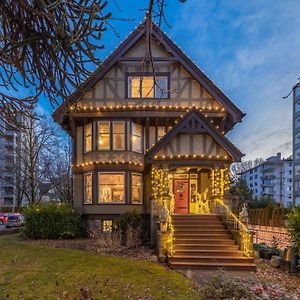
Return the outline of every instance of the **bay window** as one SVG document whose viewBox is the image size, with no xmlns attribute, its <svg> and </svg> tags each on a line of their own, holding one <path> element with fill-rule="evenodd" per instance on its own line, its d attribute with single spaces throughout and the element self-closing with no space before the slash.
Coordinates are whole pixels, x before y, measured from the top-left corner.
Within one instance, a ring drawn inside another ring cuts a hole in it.
<svg viewBox="0 0 300 300">
<path fill-rule="evenodd" d="M 125 203 L 125 173 L 107 173 L 99 172 L 98 175 L 98 202 L 101 203 Z"/>
<path fill-rule="evenodd" d="M 84 152 L 88 152 L 92 151 L 92 124 L 89 124 L 84 126 Z"/>
<path fill-rule="evenodd" d="M 125 148 L 125 122 L 123 121 L 114 121 L 113 124 L 113 149 L 116 150 L 124 150 Z"/>
<path fill-rule="evenodd" d="M 132 173 L 132 204 L 141 204 L 142 202 L 143 193 L 142 188 L 142 175 L 140 174 Z"/>
<path fill-rule="evenodd" d="M 84 204 L 91 204 L 92 202 L 92 173 L 89 173 L 84 175 Z"/>
<path fill-rule="evenodd" d="M 133 151 L 137 152 L 142 153 L 142 126 L 134 123 L 132 123 L 132 151 Z"/>
<path fill-rule="evenodd" d="M 108 121 L 99 121 L 98 124 L 98 149 L 101 150 L 109 150 L 110 148 L 110 122 Z"/>
<path fill-rule="evenodd" d="M 154 77 L 153 75 L 134 75 L 128 77 L 128 98 L 169 98 L 168 76 L 162 75 L 158 75 Z"/>
</svg>

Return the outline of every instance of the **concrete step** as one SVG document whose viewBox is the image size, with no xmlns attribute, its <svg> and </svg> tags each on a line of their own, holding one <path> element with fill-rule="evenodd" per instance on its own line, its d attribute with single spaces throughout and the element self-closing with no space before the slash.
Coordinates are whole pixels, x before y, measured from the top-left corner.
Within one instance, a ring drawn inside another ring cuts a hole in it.
<svg viewBox="0 0 300 300">
<path fill-rule="evenodd" d="M 193 234 L 228 234 L 228 231 L 223 228 L 224 229 L 208 229 L 190 228 L 179 228 L 181 229 L 175 228 L 174 233 L 177 234 L 191 234 L 189 233 L 193 232 Z"/>
<path fill-rule="evenodd" d="M 224 225 L 222 224 L 211 224 L 211 225 L 204 223 L 206 224 L 195 224 L 177 223 L 173 223 L 173 227 L 177 229 L 185 228 L 192 229 L 225 229 Z"/>
<path fill-rule="evenodd" d="M 170 262 L 169 264 L 171 268 L 185 268 L 206 269 L 214 269 L 212 270 L 219 269 L 233 270 L 246 271 L 251 271 L 255 272 L 257 268 L 255 264 L 253 263 L 213 263 L 193 262 L 182 262 L 178 261 L 176 262 Z"/>
<path fill-rule="evenodd" d="M 193 262 L 214 263 L 254 263 L 254 262 L 253 258 L 251 258 L 240 256 L 213 256 L 195 255 L 193 256 L 177 255 L 175 251 L 175 254 L 169 257 L 168 260 L 170 262 Z"/>
</svg>

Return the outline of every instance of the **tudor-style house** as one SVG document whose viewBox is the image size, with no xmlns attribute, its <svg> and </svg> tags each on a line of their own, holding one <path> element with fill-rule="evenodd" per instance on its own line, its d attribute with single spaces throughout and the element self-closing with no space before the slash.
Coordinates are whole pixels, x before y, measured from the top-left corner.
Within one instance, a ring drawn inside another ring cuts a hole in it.
<svg viewBox="0 0 300 300">
<path fill-rule="evenodd" d="M 213 224 L 220 221 L 215 214 L 206 215 L 213 212 L 213 199 L 218 196 L 223 197 L 225 193 L 229 167 L 232 162 L 240 161 L 242 154 L 225 136 L 237 123 L 242 121 L 244 115 L 228 98 L 187 56 L 181 49 L 154 24 L 149 28 L 145 22 L 137 27 L 115 50 L 83 85 L 83 89 L 75 91 L 69 98 L 69 104 L 59 107 L 52 116 L 73 138 L 74 202 L 75 209 L 88 219 L 97 221 L 102 230 L 109 230 L 113 225 L 114 219 L 126 212 L 135 211 L 146 215 L 151 221 L 151 227 L 154 241 L 157 227 L 156 223 L 160 212 L 168 202 L 169 213 L 174 215 L 173 223 L 169 228 L 172 236 L 178 234 L 177 229 L 181 221 L 188 230 L 194 231 L 191 222 L 196 222 L 194 226 L 205 223 L 208 227 L 211 223 L 216 230 L 216 238 L 223 238 L 224 230 L 222 223 Z M 226 248 L 221 239 L 219 251 L 235 252 L 236 248 Z M 150 46 L 152 55 L 149 59 L 149 45 L 146 38 L 150 30 Z M 197 216 L 201 217 L 200 213 L 206 213 L 203 219 L 187 219 Z M 240 254 L 235 263 L 239 264 L 242 259 Z M 214 246 L 218 242 L 211 240 Z M 173 245 L 179 251 L 179 246 Z"/>
</svg>

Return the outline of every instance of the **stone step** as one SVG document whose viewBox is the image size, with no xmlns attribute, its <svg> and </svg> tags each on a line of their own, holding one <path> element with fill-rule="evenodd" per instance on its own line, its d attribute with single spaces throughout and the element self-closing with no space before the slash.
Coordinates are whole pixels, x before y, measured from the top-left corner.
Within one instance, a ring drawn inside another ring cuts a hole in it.
<svg viewBox="0 0 300 300">
<path fill-rule="evenodd" d="M 175 254 L 169 257 L 168 260 L 170 262 L 193 262 L 214 263 L 254 263 L 254 262 L 253 258 L 251 258 L 240 256 L 214 256 L 196 255 L 192 256 L 192 255 L 188 256 L 184 255 L 177 255 L 175 251 Z"/>
<path fill-rule="evenodd" d="M 174 233 L 177 234 L 191 234 L 189 233 L 193 232 L 193 234 L 228 234 L 228 231 L 223 228 L 224 229 L 208 229 L 190 228 L 185 228 L 179 229 L 175 228 Z"/>
<path fill-rule="evenodd" d="M 217 220 L 198 220 L 194 219 L 196 220 L 172 220 L 172 224 L 175 225 L 210 225 L 208 226 L 215 225 L 223 225 L 221 221 Z"/>
<path fill-rule="evenodd" d="M 173 268 L 185 268 L 206 269 L 214 269 L 212 270 L 219 269 L 233 270 L 246 271 L 251 271 L 255 272 L 257 268 L 256 269 L 256 265 L 253 263 L 218 263 L 190 262 L 182 262 L 179 261 L 175 262 L 169 262 L 170 267 Z"/>
</svg>

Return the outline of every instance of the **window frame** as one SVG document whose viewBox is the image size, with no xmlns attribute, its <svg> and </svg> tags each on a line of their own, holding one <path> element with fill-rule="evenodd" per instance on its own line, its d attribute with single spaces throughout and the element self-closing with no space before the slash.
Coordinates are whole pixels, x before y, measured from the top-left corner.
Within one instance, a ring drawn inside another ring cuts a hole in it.
<svg viewBox="0 0 300 300">
<path fill-rule="evenodd" d="M 117 171 L 98 171 L 97 174 L 98 174 L 97 179 L 97 189 L 98 187 L 97 203 L 99 205 L 125 205 L 126 203 L 126 172 L 124 171 L 119 171 L 115 170 Z M 100 176 L 98 175 L 106 175 L 109 174 L 113 175 L 113 174 L 117 175 L 122 174 L 123 176 L 123 182 L 124 194 L 124 198 L 123 202 L 106 202 L 100 201 Z"/>
<path fill-rule="evenodd" d="M 97 123 L 97 150 L 100 151 L 109 151 L 111 150 L 112 138 L 112 121 L 108 120 L 98 120 Z M 104 149 L 100 149 L 99 140 L 100 140 L 100 136 L 99 125 L 101 123 L 108 123 L 109 126 L 108 131 L 108 135 L 109 141 L 108 148 Z"/>
<path fill-rule="evenodd" d="M 84 124 L 83 133 L 83 147 L 84 153 L 88 153 L 93 151 L 93 122 L 89 123 L 85 125 Z M 86 148 L 86 128 L 89 126 L 91 126 L 91 149 L 87 151 Z"/>
<path fill-rule="evenodd" d="M 92 205 L 93 203 L 93 173 L 91 172 L 87 173 L 84 173 L 83 176 L 83 204 L 86 205 Z M 86 179 L 85 181 L 86 176 L 90 176 L 89 175 L 91 176 L 91 194 L 92 192 L 91 202 L 86 202 Z"/>
<path fill-rule="evenodd" d="M 134 205 L 143 205 L 143 175 L 140 173 L 132 172 L 131 175 L 131 204 Z M 137 202 L 139 203 L 133 201 L 133 186 L 134 188 L 133 182 L 133 178 L 134 174 L 135 176 L 139 176 L 141 179 L 141 197 L 140 202 Z"/>
<path fill-rule="evenodd" d="M 126 72 L 126 76 L 125 81 L 126 79 L 125 92 L 125 98 L 128 99 L 160 99 L 158 100 L 165 99 L 170 99 L 170 72 L 155 72 L 155 77 L 166 77 L 167 79 L 167 93 L 166 97 L 156 97 L 155 88 L 154 86 L 153 95 L 155 96 L 151 97 L 129 97 L 130 93 L 129 92 L 129 77 L 152 77 L 153 79 L 153 73 L 149 72 Z M 140 93 L 141 93 L 142 96 L 142 90 Z"/>
</svg>

